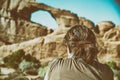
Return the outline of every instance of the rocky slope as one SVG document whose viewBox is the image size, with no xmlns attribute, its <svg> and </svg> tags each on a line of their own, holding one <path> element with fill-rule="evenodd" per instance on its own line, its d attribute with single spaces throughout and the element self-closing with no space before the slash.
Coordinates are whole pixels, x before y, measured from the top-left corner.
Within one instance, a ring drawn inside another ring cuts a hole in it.
<svg viewBox="0 0 120 80">
<path fill-rule="evenodd" d="M 41 65 L 45 65 L 50 61 L 57 57 L 65 57 L 66 55 L 66 47 L 63 43 L 63 39 L 66 32 L 74 25 L 78 24 L 85 25 L 91 29 L 95 34 L 96 35 L 99 52 L 98 56 L 100 61 L 103 63 L 110 62 L 114 61 L 120 69 L 120 61 L 119 63 L 120 57 L 120 26 L 116 26 L 113 22 L 109 21 L 104 21 L 94 24 L 94 22 L 83 17 L 79 17 L 75 14 L 69 11 L 59 9 L 46 5 L 42 3 L 37 3 L 33 0 L 1 0 L 0 3 L 0 60 L 16 51 L 21 49 L 24 50 L 26 55 L 29 54 L 34 57 L 41 62 Z M 38 10 L 43 10 L 49 12 L 56 21 L 58 24 L 58 28 L 55 30 L 50 29 L 44 26 L 34 23 L 30 21 L 30 16 L 32 12 L 36 11 Z"/>
<path fill-rule="evenodd" d="M 4 45 L 0 47 L 1 56 L 6 56 L 19 49 L 24 49 L 26 53 L 27 54 L 36 55 L 37 59 L 41 59 L 43 56 L 43 54 L 45 58 L 45 55 L 50 56 L 52 53 L 52 56 L 57 56 L 62 55 L 67 52 L 66 51 L 65 46 L 62 44 L 63 38 L 67 30 L 69 30 L 73 25 L 80 24 L 85 25 L 91 29 L 95 33 L 97 38 L 100 51 L 101 54 L 109 54 L 112 56 L 112 55 L 108 48 L 110 48 L 112 44 L 113 45 L 116 47 L 112 49 L 116 51 L 114 51 L 114 54 L 118 55 L 119 54 L 119 50 L 120 32 L 120 27 L 115 27 L 115 24 L 110 21 L 104 21 L 97 23 L 97 25 L 93 24 L 95 23 L 83 17 L 79 17 L 75 14 L 70 12 L 70 11 L 63 10 L 51 7 L 42 3 L 37 3 L 33 0 L 15 0 L 17 1 L 11 0 L 1 0 L 0 3 L 0 45 Z M 30 21 L 30 16 L 32 12 L 37 11 L 37 10 L 41 10 L 48 11 L 56 21 L 57 22 L 59 27 L 55 30 L 48 29 L 47 27 L 40 25 L 37 24 Z M 107 52 L 105 53 L 103 48 L 107 49 Z M 6 44 L 12 44 L 10 45 L 5 45 Z"/>
<path fill-rule="evenodd" d="M 17 1 L 11 0 L 1 0 L 0 3 L 0 40 L 6 43 L 7 44 L 13 43 L 20 42 L 32 39 L 40 36 L 44 36 L 48 34 L 49 34 L 50 30 L 48 28 L 44 27 L 41 25 L 36 24 L 31 22 L 30 19 L 31 13 L 38 10 L 43 10 L 49 12 L 52 16 L 57 22 L 59 26 L 60 29 L 64 29 L 64 26 L 69 27 L 79 23 L 79 21 L 77 15 L 72 13 L 69 11 L 62 10 L 51 7 L 41 3 L 37 3 L 33 0 L 15 0 Z"/>
<path fill-rule="evenodd" d="M 21 42 L 22 43 L 17 43 L 10 45 L 5 45 L 0 47 L 0 51 L 1 53 L 0 55 L 1 59 L 2 59 L 7 56 L 12 54 L 12 53 L 21 49 L 24 50 L 26 55 L 29 54 L 34 57 L 38 60 L 39 60 L 42 66 L 46 66 L 48 63 L 49 62 L 57 57 L 65 57 L 66 55 L 66 47 L 63 43 L 63 39 L 65 34 L 68 29 L 61 31 L 56 30 L 56 31 L 46 36 L 40 37 L 27 41 Z M 120 68 L 120 61 L 119 63 L 120 59 L 120 27 L 109 28 L 109 30 L 105 31 L 102 35 L 101 32 L 104 32 L 100 30 L 98 26 L 98 32 L 100 33 L 94 33 L 96 34 L 98 46 L 99 52 L 98 57 L 100 62 L 101 61 L 103 63 L 111 62 L 115 62 L 118 68 L 119 66 Z M 105 26 L 108 22 L 104 21 L 106 22 L 103 22 L 99 23 L 99 25 L 102 25 L 102 30 L 106 30 L 106 26 Z M 37 78 L 38 76 L 36 75 L 35 77 Z M 104 25 L 103 24 L 103 23 L 106 24 Z M 21 73 L 16 73 L 19 74 Z M 111 25 L 113 25 L 112 23 Z"/>
</svg>

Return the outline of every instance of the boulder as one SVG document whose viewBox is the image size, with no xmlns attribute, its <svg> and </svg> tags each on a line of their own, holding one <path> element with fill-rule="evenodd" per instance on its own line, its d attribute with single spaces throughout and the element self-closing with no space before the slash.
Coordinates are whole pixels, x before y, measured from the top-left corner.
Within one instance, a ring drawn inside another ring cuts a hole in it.
<svg viewBox="0 0 120 80">
<path fill-rule="evenodd" d="M 106 41 L 106 40 L 109 41 L 120 41 L 120 27 L 117 27 L 113 28 L 105 33 L 103 37 L 103 40 Z"/>
<path fill-rule="evenodd" d="M 20 42 L 25 41 L 42 36 L 46 36 L 46 35 L 51 33 L 54 31 L 46 27 L 36 23 L 34 23 L 30 21 L 31 15 L 34 12 L 38 10 L 42 10 L 46 11 L 51 14 L 51 15 L 56 21 L 58 23 L 59 29 L 64 30 L 64 28 L 73 26 L 74 25 L 79 23 L 79 22 L 78 18 L 76 14 L 66 10 L 63 10 L 51 7 L 51 6 L 46 5 L 42 3 L 38 3 L 34 1 L 36 0 L 15 0 L 17 1 L 11 0 L 1 0 L 0 5 L 0 37 L 5 43 L 9 43 L 11 44 Z"/>
<path fill-rule="evenodd" d="M 100 35 L 104 35 L 104 33 L 111 29 L 115 27 L 115 24 L 113 22 L 109 21 L 104 21 L 97 23 L 96 27 L 96 29 L 97 27 Z"/>
<path fill-rule="evenodd" d="M 120 41 L 104 41 L 104 45 L 99 53 L 98 58 L 99 56 L 99 60 L 103 63 L 109 62 L 113 62 L 112 61 L 116 63 L 117 67 L 119 67 L 120 69 L 120 61 L 119 63 L 120 59 Z"/>
<path fill-rule="evenodd" d="M 94 30 L 95 27 L 94 22 L 93 22 L 90 20 L 83 17 L 79 17 L 79 23 L 80 25 L 84 25 L 88 27 L 89 28 Z"/>
</svg>

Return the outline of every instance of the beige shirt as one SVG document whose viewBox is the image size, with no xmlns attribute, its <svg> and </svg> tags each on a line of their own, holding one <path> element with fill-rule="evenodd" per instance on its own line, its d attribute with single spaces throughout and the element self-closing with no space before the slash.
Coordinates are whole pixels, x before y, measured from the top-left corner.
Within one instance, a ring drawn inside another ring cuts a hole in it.
<svg viewBox="0 0 120 80">
<path fill-rule="evenodd" d="M 91 64 L 92 65 L 86 63 L 86 62 L 79 58 L 80 59 L 74 58 L 68 58 L 64 59 L 60 58 L 62 59 L 57 59 L 51 63 L 51 64 L 48 70 L 44 79 L 45 80 L 113 80 L 113 74 L 111 70 L 108 66 L 95 61 Z"/>
</svg>

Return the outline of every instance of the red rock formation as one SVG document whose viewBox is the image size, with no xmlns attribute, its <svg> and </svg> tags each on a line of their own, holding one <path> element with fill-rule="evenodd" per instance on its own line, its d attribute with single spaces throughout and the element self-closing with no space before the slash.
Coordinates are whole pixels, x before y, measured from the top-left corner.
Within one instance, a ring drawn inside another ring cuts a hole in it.
<svg viewBox="0 0 120 80">
<path fill-rule="evenodd" d="M 0 36 L 3 41 L 7 43 L 13 43 L 20 42 L 32 39 L 40 36 L 44 36 L 48 34 L 49 29 L 48 29 L 45 27 L 43 27 L 40 25 L 30 22 L 30 16 L 32 12 L 39 10 L 43 10 L 49 12 L 52 16 L 57 22 L 59 26 L 59 29 L 63 30 L 65 26 L 66 27 L 70 27 L 76 24 L 78 24 L 78 19 L 77 15 L 70 12 L 71 11 L 62 10 L 45 5 L 46 4 L 38 3 L 34 2 L 34 0 L 14 0 L 16 1 L 12 0 L 1 0 L 0 3 L 1 3 L 0 6 Z"/>
<path fill-rule="evenodd" d="M 113 22 L 109 21 L 104 21 L 97 23 L 96 29 L 97 28 L 98 28 L 99 34 L 104 35 L 105 33 L 106 32 L 111 29 L 115 27 L 115 24 Z"/>
<path fill-rule="evenodd" d="M 94 31 L 97 38 L 98 46 L 99 50 L 99 54 L 98 55 L 101 62 L 115 61 L 118 65 L 120 68 L 120 62 L 119 64 L 120 56 L 120 31 L 120 27 L 115 28 L 115 24 L 109 21 L 104 21 L 97 24 L 97 27 L 93 27 L 95 26 L 93 22 L 87 19 L 80 17 L 79 19 L 76 14 L 72 13 L 69 11 L 59 9 L 51 7 L 41 3 L 37 3 L 33 1 L 35 0 L 1 0 L 0 3 L 0 38 L 1 42 L 10 44 L 11 43 L 15 43 L 15 44 L 1 46 L 0 49 L 1 55 L 0 53 L 0 58 L 2 58 L 8 55 L 17 50 L 22 49 L 27 53 L 25 54 L 30 54 L 40 60 L 42 63 L 47 62 L 57 57 L 62 57 L 66 56 L 66 46 L 62 44 L 64 35 L 71 27 L 72 26 L 78 24 L 84 25 L 91 29 Z M 30 22 L 30 16 L 32 12 L 36 11 L 38 10 L 43 10 L 48 11 L 57 22 L 59 26 L 56 30 L 52 30 L 37 24 Z M 21 43 L 16 43 L 18 42 L 20 42 Z"/>
</svg>

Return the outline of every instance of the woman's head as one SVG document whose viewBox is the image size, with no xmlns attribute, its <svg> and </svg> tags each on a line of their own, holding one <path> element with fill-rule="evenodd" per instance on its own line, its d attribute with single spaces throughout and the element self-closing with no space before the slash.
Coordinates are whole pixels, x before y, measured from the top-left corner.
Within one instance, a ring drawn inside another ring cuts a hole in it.
<svg viewBox="0 0 120 80">
<path fill-rule="evenodd" d="M 87 62 L 90 63 L 88 62 L 94 61 L 92 60 L 96 57 L 97 53 L 96 40 L 96 38 L 93 32 L 88 28 L 82 25 L 75 25 L 77 26 L 73 26 L 66 34 L 64 38 L 70 53 L 71 55 L 71 53 L 77 57 L 81 57 L 83 59 Z"/>
</svg>

